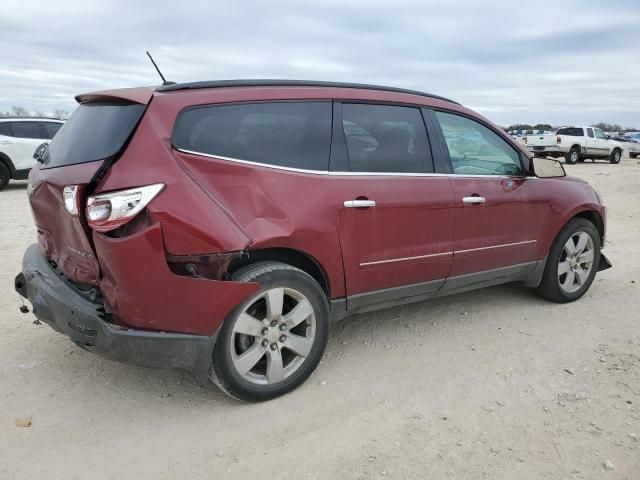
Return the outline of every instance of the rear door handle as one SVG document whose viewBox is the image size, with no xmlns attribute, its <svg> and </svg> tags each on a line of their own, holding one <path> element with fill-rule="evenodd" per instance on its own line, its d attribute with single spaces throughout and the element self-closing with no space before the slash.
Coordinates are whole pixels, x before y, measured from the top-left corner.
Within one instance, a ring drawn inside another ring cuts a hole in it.
<svg viewBox="0 0 640 480">
<path fill-rule="evenodd" d="M 347 208 L 366 208 L 375 207 L 377 203 L 373 200 L 346 200 L 348 201 L 344 201 L 344 207 Z"/>
<path fill-rule="evenodd" d="M 464 204 L 481 204 L 486 202 L 486 201 L 485 197 L 475 196 L 472 196 L 468 197 L 463 197 L 463 200 L 462 198 Z"/>
</svg>

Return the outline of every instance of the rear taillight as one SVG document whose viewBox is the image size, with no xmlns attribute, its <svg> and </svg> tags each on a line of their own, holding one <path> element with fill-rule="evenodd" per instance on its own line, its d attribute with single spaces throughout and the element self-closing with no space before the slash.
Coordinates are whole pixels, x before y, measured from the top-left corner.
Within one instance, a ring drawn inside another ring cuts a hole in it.
<svg viewBox="0 0 640 480">
<path fill-rule="evenodd" d="M 72 215 L 77 216 L 79 211 L 79 203 L 78 192 L 79 188 L 76 184 L 71 186 L 65 186 L 63 190 L 63 198 L 65 209 Z"/>
<path fill-rule="evenodd" d="M 125 224 L 131 220 L 147 206 L 164 188 L 165 184 L 154 184 L 135 188 L 91 196 L 87 200 L 86 215 L 89 226 L 95 231 L 104 232 L 115 229 Z"/>
<path fill-rule="evenodd" d="M 557 144 L 560 144 L 561 142 L 561 137 L 559 136 L 557 136 L 556 140 Z"/>
</svg>

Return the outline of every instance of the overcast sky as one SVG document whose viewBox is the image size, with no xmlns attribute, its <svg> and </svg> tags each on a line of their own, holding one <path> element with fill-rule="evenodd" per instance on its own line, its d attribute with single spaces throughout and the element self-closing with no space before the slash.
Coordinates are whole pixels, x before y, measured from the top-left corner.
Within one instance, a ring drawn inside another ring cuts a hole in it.
<svg viewBox="0 0 640 480">
<path fill-rule="evenodd" d="M 503 125 L 519 122 L 548 122 L 556 124 L 607 122 L 640 127 L 640 1 L 476 1 L 390 1 L 308 0 L 289 3 L 257 0 L 231 1 L 135 1 L 103 0 L 98 2 L 22 0 L 5 5 L 0 16 L 0 111 L 16 105 L 45 112 L 76 107 L 72 97 L 79 92 L 108 88 L 158 84 L 158 77 L 143 52 L 149 48 L 167 78 L 176 81 L 242 78 L 289 78 L 363 82 L 417 89 L 453 98 Z"/>
</svg>

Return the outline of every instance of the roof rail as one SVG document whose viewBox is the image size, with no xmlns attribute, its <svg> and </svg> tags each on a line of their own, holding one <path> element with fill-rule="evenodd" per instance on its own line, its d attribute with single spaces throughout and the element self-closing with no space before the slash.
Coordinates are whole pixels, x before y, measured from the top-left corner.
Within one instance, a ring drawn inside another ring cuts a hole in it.
<svg viewBox="0 0 640 480">
<path fill-rule="evenodd" d="M 0 116 L 0 121 L 5 120 L 52 120 L 64 122 L 65 121 L 54 117 L 50 117 L 30 116 Z"/>
<path fill-rule="evenodd" d="M 181 83 L 159 86 L 155 91 L 162 92 L 167 92 L 183 90 L 214 88 L 237 87 L 277 87 L 281 86 L 292 87 L 323 87 L 346 88 L 374 90 L 408 94 L 422 96 L 457 104 L 459 103 L 447 98 L 436 95 L 413 90 L 399 88 L 374 85 L 342 82 L 316 81 L 277 79 L 242 79 L 240 80 L 226 80 L 204 81 Z"/>
</svg>

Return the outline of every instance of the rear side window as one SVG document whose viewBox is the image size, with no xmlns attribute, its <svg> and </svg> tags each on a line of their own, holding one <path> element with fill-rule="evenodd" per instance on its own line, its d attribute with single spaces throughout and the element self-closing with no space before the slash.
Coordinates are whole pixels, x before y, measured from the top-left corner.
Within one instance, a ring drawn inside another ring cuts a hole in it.
<svg viewBox="0 0 640 480">
<path fill-rule="evenodd" d="M 433 172 L 432 160 L 425 127 L 420 110 L 416 108 L 395 106 L 363 104 L 342 104 L 342 120 L 347 146 L 351 171 L 360 172 L 418 173 Z"/>
<path fill-rule="evenodd" d="M 42 134 L 40 130 L 39 126 L 37 122 L 22 122 L 12 122 L 12 126 L 13 136 L 19 138 L 42 139 Z"/>
<path fill-rule="evenodd" d="M 52 139 L 57 132 L 62 126 L 63 124 L 61 123 L 49 122 L 45 122 L 41 124 L 44 129 L 46 135 L 44 138 L 48 139 Z"/>
<path fill-rule="evenodd" d="M 145 105 L 135 104 L 109 103 L 81 104 L 54 137 L 45 153 L 42 168 L 50 168 L 83 163 L 110 158 L 120 151 L 138 123 L 145 110 Z"/>
<path fill-rule="evenodd" d="M 559 135 L 573 136 L 580 137 L 584 136 L 584 132 L 583 128 L 572 127 L 568 127 L 566 128 L 561 128 L 557 130 L 556 134 Z"/>
<path fill-rule="evenodd" d="M 12 136 L 12 134 L 11 127 L 9 122 L 0 122 L 0 135 L 5 136 Z"/>
<path fill-rule="evenodd" d="M 199 107 L 186 110 L 177 120 L 174 131 L 173 144 L 178 149 L 186 151 L 280 166 L 312 170 L 328 170 L 330 150 L 332 109 L 331 102 L 271 102 Z"/>
</svg>

